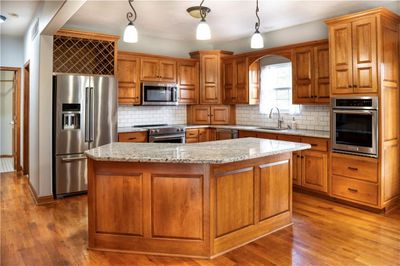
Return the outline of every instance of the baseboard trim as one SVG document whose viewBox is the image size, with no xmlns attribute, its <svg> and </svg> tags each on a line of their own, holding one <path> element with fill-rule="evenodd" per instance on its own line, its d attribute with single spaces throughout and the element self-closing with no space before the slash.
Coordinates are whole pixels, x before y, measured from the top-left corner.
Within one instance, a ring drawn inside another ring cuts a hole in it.
<svg viewBox="0 0 400 266">
<path fill-rule="evenodd" d="M 42 196 L 38 197 L 35 190 L 32 185 L 29 179 L 28 178 L 29 189 L 31 193 L 33 200 L 36 205 L 44 205 L 54 203 L 55 201 L 54 197 L 52 195 L 46 196 Z"/>
</svg>

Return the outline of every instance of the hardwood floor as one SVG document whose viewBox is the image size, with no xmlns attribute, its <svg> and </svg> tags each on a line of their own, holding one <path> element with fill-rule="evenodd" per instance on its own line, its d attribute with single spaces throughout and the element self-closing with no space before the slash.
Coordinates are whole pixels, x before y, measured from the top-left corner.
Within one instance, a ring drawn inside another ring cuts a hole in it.
<svg viewBox="0 0 400 266">
<path fill-rule="evenodd" d="M 230 252 L 213 260 L 206 260 L 101 252 L 87 250 L 87 196 L 68 198 L 46 206 L 35 206 L 30 194 L 26 178 L 17 176 L 12 173 L 1 174 L 1 265 L 167 265 L 400 265 L 400 208 L 386 215 L 375 214 L 331 202 L 300 193 L 294 193 L 294 225 Z"/>
</svg>

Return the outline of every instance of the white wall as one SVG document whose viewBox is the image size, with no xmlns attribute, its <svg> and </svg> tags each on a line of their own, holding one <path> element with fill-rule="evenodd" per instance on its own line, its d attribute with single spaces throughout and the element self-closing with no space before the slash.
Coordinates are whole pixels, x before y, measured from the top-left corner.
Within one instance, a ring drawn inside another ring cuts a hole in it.
<svg viewBox="0 0 400 266">
<path fill-rule="evenodd" d="M 0 78 L 1 79 L 0 86 L 0 155 L 13 155 L 12 144 L 13 137 L 12 132 L 12 125 L 9 123 L 13 120 L 12 109 L 13 107 L 14 73 L 13 71 L 1 71 Z"/>
<path fill-rule="evenodd" d="M 0 42 L 0 66 L 13 67 L 21 67 L 23 64 L 24 53 L 23 52 L 23 39 L 19 37 L 6 35 L 1 35 Z"/>
</svg>

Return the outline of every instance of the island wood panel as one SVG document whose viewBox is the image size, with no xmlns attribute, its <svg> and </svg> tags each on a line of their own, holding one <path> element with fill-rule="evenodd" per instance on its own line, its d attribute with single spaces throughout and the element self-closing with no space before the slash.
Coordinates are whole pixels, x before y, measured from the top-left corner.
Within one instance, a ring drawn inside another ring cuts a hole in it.
<svg viewBox="0 0 400 266">
<path fill-rule="evenodd" d="M 290 184 L 291 186 L 290 177 L 290 165 L 288 160 L 274 163 L 267 164 L 259 166 L 260 170 L 260 216 L 259 214 L 260 221 L 271 217 L 289 210 L 290 206 Z"/>
<path fill-rule="evenodd" d="M 202 176 L 161 176 L 153 175 L 151 184 L 152 190 L 152 237 L 167 238 L 199 239 L 203 239 L 203 216 L 204 212 L 203 203 L 203 183 Z"/>
<path fill-rule="evenodd" d="M 249 225 L 254 224 L 254 170 L 251 166 L 247 168 L 239 169 L 216 176 L 216 237 L 218 237 L 233 231 L 238 230 Z"/>
<path fill-rule="evenodd" d="M 143 236 L 143 207 L 142 203 L 143 199 L 143 189 L 142 174 L 137 174 L 139 175 L 126 176 L 100 175 L 96 176 L 96 198 L 103 199 L 100 201 L 96 201 L 96 232 L 100 233 L 121 234 Z"/>
</svg>

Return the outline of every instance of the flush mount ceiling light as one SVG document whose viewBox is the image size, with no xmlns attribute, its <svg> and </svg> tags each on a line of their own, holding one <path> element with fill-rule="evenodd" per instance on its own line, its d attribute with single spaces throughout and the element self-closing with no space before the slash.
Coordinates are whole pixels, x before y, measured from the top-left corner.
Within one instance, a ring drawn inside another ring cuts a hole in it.
<svg viewBox="0 0 400 266">
<path fill-rule="evenodd" d="M 5 22 L 7 18 L 5 16 L 1 15 L 0 16 L 0 23 L 1 23 Z"/>
<path fill-rule="evenodd" d="M 123 36 L 123 40 L 124 42 L 133 43 L 137 43 L 138 41 L 138 33 L 136 28 L 134 25 L 135 19 L 136 21 L 137 16 L 136 12 L 132 4 L 134 0 L 128 0 L 128 2 L 133 11 L 133 13 L 128 11 L 127 16 L 126 16 L 129 22 L 124 31 Z"/>
<path fill-rule="evenodd" d="M 187 12 L 193 16 L 194 17 L 200 15 L 201 20 L 197 27 L 196 32 L 196 39 L 199 40 L 207 40 L 211 39 L 211 32 L 210 28 L 205 19 L 210 10 L 208 7 L 203 7 L 203 4 L 205 0 L 202 0 L 202 1 L 198 7 L 192 7 L 187 9 Z"/>
<path fill-rule="evenodd" d="M 263 38 L 260 33 L 259 31 L 260 23 L 260 19 L 258 13 L 259 11 L 258 0 L 256 0 L 256 13 L 257 21 L 255 25 L 255 31 L 251 39 L 251 48 L 255 49 L 259 49 L 264 47 L 264 43 Z"/>
</svg>

